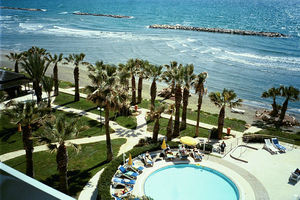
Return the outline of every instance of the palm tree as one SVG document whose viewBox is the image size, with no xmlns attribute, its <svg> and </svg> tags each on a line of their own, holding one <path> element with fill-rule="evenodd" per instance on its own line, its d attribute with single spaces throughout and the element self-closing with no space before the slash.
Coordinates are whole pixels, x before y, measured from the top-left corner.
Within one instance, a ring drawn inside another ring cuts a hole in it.
<svg viewBox="0 0 300 200">
<path fill-rule="evenodd" d="M 165 65 L 166 69 L 162 75 L 162 79 L 167 83 L 171 85 L 171 95 L 175 93 L 175 80 L 173 79 L 174 75 L 173 72 L 174 74 L 174 69 L 179 67 L 178 66 L 178 65 L 176 61 L 172 61 L 171 63 L 170 61 L 170 65 Z"/>
<path fill-rule="evenodd" d="M 32 135 L 33 127 L 41 123 L 41 122 L 46 115 L 46 114 L 49 110 L 43 109 L 45 108 L 41 105 L 37 106 L 35 102 L 33 101 L 28 101 L 25 103 L 21 102 L 15 103 L 17 102 L 12 102 L 10 106 L 12 106 L 11 110 L 8 108 L 3 111 L 3 113 L 9 116 L 12 122 L 18 124 L 20 132 L 21 130 L 22 132 L 22 136 L 23 146 L 26 153 L 26 175 L 32 177 L 34 176 L 33 163 L 33 144 Z"/>
<path fill-rule="evenodd" d="M 117 76 L 118 75 L 120 83 L 120 91 L 126 92 L 126 94 L 129 98 L 128 94 L 129 88 L 129 84 L 130 72 L 129 74 L 127 66 L 123 64 L 119 64 L 117 71 L 118 70 Z M 124 101 L 119 111 L 119 115 L 124 116 L 129 116 L 130 114 L 130 103 L 127 102 L 129 101 Z"/>
<path fill-rule="evenodd" d="M 22 62 L 23 57 L 23 53 L 10 53 L 9 55 L 5 55 L 8 59 L 14 61 L 15 63 L 14 71 L 17 73 L 19 73 L 19 69 L 18 65 L 21 60 Z"/>
<path fill-rule="evenodd" d="M 174 108 L 174 104 L 171 104 L 168 109 L 168 114 L 170 114 L 170 116 L 167 127 L 167 131 L 166 135 L 167 137 L 167 141 L 171 141 L 173 134 L 173 116 Z"/>
<path fill-rule="evenodd" d="M 199 135 L 199 130 L 200 114 L 203 98 L 205 92 L 204 85 L 205 82 L 208 75 L 207 72 L 203 72 L 199 74 L 198 74 L 195 79 L 193 83 L 193 87 L 195 88 L 195 92 L 198 93 L 198 99 L 197 112 L 197 116 L 196 129 L 195 136 L 198 137 Z"/>
<path fill-rule="evenodd" d="M 188 99 L 190 94 L 189 89 L 190 91 L 190 86 L 192 85 L 195 78 L 195 74 L 192 72 L 194 72 L 194 68 L 193 64 L 189 64 L 191 65 L 186 65 L 183 69 L 183 73 L 184 87 L 182 99 L 183 102 L 182 115 L 180 130 L 182 130 L 186 129 L 187 107 L 188 105 Z"/>
<path fill-rule="evenodd" d="M 53 71 L 54 88 L 54 96 L 58 96 L 59 92 L 59 88 L 58 71 L 58 65 L 57 67 L 58 62 L 61 62 L 63 58 L 63 54 L 61 52 L 59 55 L 55 54 L 52 56 L 50 53 L 48 56 L 48 60 L 54 64 Z"/>
<path fill-rule="evenodd" d="M 73 138 L 78 135 L 79 132 L 84 130 L 87 128 L 84 126 L 80 126 L 78 119 L 68 120 L 66 115 L 59 115 L 51 121 L 45 122 L 45 129 L 39 137 L 41 142 L 45 141 L 48 145 L 48 148 L 52 151 L 57 151 L 56 158 L 57 165 L 57 169 L 59 173 L 59 186 L 61 191 L 68 194 L 68 182 L 67 178 L 68 164 L 68 152 L 66 146 L 66 140 Z M 79 151 L 79 146 L 75 144 L 70 143 L 72 147 Z"/>
<path fill-rule="evenodd" d="M 132 99 L 131 104 L 134 105 L 136 105 L 137 101 L 136 103 L 136 84 L 135 79 L 137 62 L 136 61 L 138 60 L 129 59 L 126 64 L 128 69 L 131 76 L 131 83 Z"/>
<path fill-rule="evenodd" d="M 75 102 L 80 100 L 79 87 L 79 65 L 89 65 L 89 63 L 87 62 L 83 62 L 84 58 L 85 58 L 85 54 L 81 53 L 79 54 L 70 54 L 69 57 L 65 57 L 65 59 L 68 63 L 72 62 L 74 65 L 75 66 L 74 69 L 73 73 L 74 73 L 75 91 L 75 95 L 74 100 Z"/>
<path fill-rule="evenodd" d="M 113 158 L 109 128 L 109 111 L 119 110 L 123 104 L 128 98 L 127 93 L 119 87 L 120 82 L 119 77 L 117 74 L 117 67 L 109 65 L 104 65 L 97 62 L 95 66 L 90 66 L 89 69 L 90 72 L 89 77 L 92 81 L 92 85 L 85 88 L 92 93 L 89 94 L 87 99 L 95 103 L 100 107 L 104 107 L 105 113 L 105 129 L 106 133 L 107 155 L 107 161 L 111 161 Z"/>
<path fill-rule="evenodd" d="M 155 109 L 155 102 L 157 91 L 156 80 L 160 81 L 160 76 L 162 73 L 163 66 L 150 65 L 148 69 L 149 73 L 149 77 L 150 75 L 152 78 L 152 83 L 150 88 L 151 104 L 150 108 L 150 112 L 153 112 Z"/>
<path fill-rule="evenodd" d="M 280 88 L 277 88 L 273 87 L 271 88 L 267 91 L 263 92 L 261 97 L 264 98 L 270 98 L 270 96 L 273 100 L 272 107 L 273 109 L 271 113 L 271 116 L 275 116 L 274 117 L 278 115 L 279 109 L 279 105 L 277 105 L 276 100 L 276 96 L 279 96 L 280 94 Z"/>
<path fill-rule="evenodd" d="M 222 93 L 218 92 L 211 92 L 209 95 L 209 97 L 212 103 L 214 103 L 216 106 L 221 108 L 219 113 L 218 122 L 218 139 L 221 139 L 223 131 L 225 114 L 225 107 L 228 106 L 231 108 L 239 106 L 241 106 L 242 99 L 238 99 L 235 101 L 234 101 L 237 96 L 235 92 L 232 90 L 228 90 L 225 88 L 224 88 Z"/>
<path fill-rule="evenodd" d="M 42 91 L 41 84 L 40 86 L 43 77 L 50 63 L 51 62 L 47 62 L 47 59 L 43 56 L 40 54 L 36 52 L 30 53 L 31 52 L 27 52 L 27 54 L 26 58 L 23 58 L 23 62 L 21 64 L 24 69 L 28 74 L 33 82 L 33 88 L 37 97 L 37 103 L 40 103 L 42 100 Z"/>
<path fill-rule="evenodd" d="M 174 80 L 175 84 L 175 117 L 174 126 L 173 137 L 175 137 L 179 136 L 180 128 L 180 108 L 182 97 L 182 91 L 183 75 L 183 68 L 181 64 L 178 67 L 173 69 L 173 78 L 172 83 Z"/>
<path fill-rule="evenodd" d="M 149 62 L 146 60 L 140 60 L 136 59 L 138 64 L 138 71 L 137 73 L 139 77 L 138 82 L 138 92 L 137 103 L 141 103 L 142 101 L 142 94 L 143 80 L 148 78 L 149 76 L 147 68 L 149 67 Z"/>
<path fill-rule="evenodd" d="M 37 53 L 41 55 L 46 56 L 49 54 L 46 49 L 37 47 L 35 46 L 32 47 L 26 51 L 24 52 L 24 56 L 29 56 L 27 55 Z"/>
<path fill-rule="evenodd" d="M 293 86 L 286 87 L 284 86 L 280 86 L 280 88 L 281 96 L 286 98 L 282 106 L 280 115 L 279 120 L 279 125 L 282 125 L 283 119 L 284 121 L 285 114 L 287 110 L 288 106 L 288 102 L 291 101 L 299 101 L 299 91 L 298 89 L 293 87 Z"/>
<path fill-rule="evenodd" d="M 48 108 L 51 108 L 51 93 L 53 90 L 53 86 L 54 82 L 52 77 L 50 77 L 44 76 L 42 80 L 42 84 L 45 91 L 47 92 L 48 96 Z"/>
<path fill-rule="evenodd" d="M 165 110 L 165 106 L 163 105 L 161 105 L 158 109 L 151 112 L 150 113 L 150 117 L 156 121 L 154 121 L 153 134 L 153 138 L 152 138 L 154 142 L 157 142 L 159 132 L 160 128 L 160 124 L 159 121 L 161 117 L 161 115 L 164 111 Z"/>
</svg>

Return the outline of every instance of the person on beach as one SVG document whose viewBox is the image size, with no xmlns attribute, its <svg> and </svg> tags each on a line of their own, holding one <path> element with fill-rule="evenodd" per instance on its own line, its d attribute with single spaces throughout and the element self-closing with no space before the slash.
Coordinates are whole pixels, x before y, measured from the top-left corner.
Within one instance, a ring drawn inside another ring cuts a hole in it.
<svg viewBox="0 0 300 200">
<path fill-rule="evenodd" d="M 221 153 L 224 153 L 224 151 L 226 147 L 226 145 L 224 141 L 223 141 L 221 145 L 220 144 L 221 149 Z"/>
</svg>

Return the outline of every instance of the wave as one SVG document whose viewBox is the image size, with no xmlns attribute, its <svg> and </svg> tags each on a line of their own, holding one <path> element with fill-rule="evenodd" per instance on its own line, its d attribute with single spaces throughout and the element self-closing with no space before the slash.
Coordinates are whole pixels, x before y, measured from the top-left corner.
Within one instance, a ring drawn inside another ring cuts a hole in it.
<svg viewBox="0 0 300 200">
<path fill-rule="evenodd" d="M 40 30 L 44 28 L 44 25 L 40 24 L 23 23 L 19 23 L 19 27 L 26 30 L 33 31 Z"/>
<path fill-rule="evenodd" d="M 4 20 L 2 21 L 7 20 L 12 18 L 12 16 L 1 16 L 0 14 L 0 21 Z"/>
<path fill-rule="evenodd" d="M 67 12 L 61 12 L 59 13 L 58 14 L 64 15 L 69 13 Z"/>
</svg>

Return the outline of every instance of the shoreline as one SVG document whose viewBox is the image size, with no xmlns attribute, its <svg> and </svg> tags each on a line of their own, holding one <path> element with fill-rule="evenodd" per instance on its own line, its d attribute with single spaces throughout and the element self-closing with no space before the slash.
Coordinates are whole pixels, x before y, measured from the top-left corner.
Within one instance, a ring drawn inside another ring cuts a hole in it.
<svg viewBox="0 0 300 200">
<path fill-rule="evenodd" d="M 226 108 L 226 118 L 234 118 L 246 121 L 246 123 L 252 124 L 257 119 L 255 116 L 255 112 L 265 108 L 259 107 L 251 106 L 243 104 L 239 109 L 245 110 L 245 114 L 232 113 L 230 108 Z M 65 64 L 58 64 L 58 79 L 68 81 L 74 83 L 73 70 L 74 69 L 73 65 L 68 64 L 64 65 Z M 215 114 L 219 114 L 220 109 L 210 102 L 208 95 L 204 96 L 201 110 L 210 113 Z M 8 60 L 5 56 L 13 51 L 6 50 L 0 49 L 0 66 L 9 68 L 14 69 L 14 63 Z M 79 86 L 84 87 L 90 84 L 90 81 L 88 77 L 88 71 L 86 67 L 79 67 L 80 78 L 79 79 Z M 150 92 L 151 80 L 143 80 L 143 99 L 150 99 Z M 195 110 L 197 109 L 197 97 L 194 93 L 193 88 L 190 92 L 191 96 L 189 99 L 189 103 L 188 108 Z M 168 85 L 157 81 L 157 93 Z M 46 75 L 52 75 L 53 64 L 51 64 L 47 70 Z M 170 103 L 175 101 L 170 100 L 166 100 L 166 102 Z M 299 115 L 293 114 L 292 115 L 299 119 Z M 160 100 L 164 98 L 162 98 L 157 96 L 156 100 Z M 137 76 L 136 81 L 137 85 L 138 78 Z"/>
</svg>

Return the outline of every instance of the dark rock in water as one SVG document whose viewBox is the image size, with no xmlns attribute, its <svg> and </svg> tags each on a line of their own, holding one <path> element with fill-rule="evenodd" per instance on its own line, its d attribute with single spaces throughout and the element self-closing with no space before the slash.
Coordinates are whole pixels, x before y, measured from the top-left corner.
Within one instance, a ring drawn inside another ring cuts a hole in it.
<svg viewBox="0 0 300 200">
<path fill-rule="evenodd" d="M 104 14 L 100 14 L 86 13 L 79 12 L 75 12 L 72 14 L 79 15 L 84 15 L 99 16 L 109 17 L 116 18 L 134 18 L 131 16 L 126 16 L 118 15 Z"/>
<path fill-rule="evenodd" d="M 45 9 L 41 9 L 29 8 L 19 8 L 11 7 L 1 6 L 0 8 L 3 9 L 9 9 L 18 10 L 33 11 L 47 11 Z"/>
<path fill-rule="evenodd" d="M 286 37 L 286 35 L 280 33 L 274 32 L 259 32 L 243 30 L 224 29 L 220 28 L 214 28 L 196 27 L 189 26 L 173 25 L 165 25 L 153 24 L 155 25 L 150 25 L 149 28 L 158 29 L 163 29 L 188 30 L 193 31 L 210 32 L 221 33 L 232 34 L 245 35 L 256 36 L 275 37 Z"/>
</svg>

